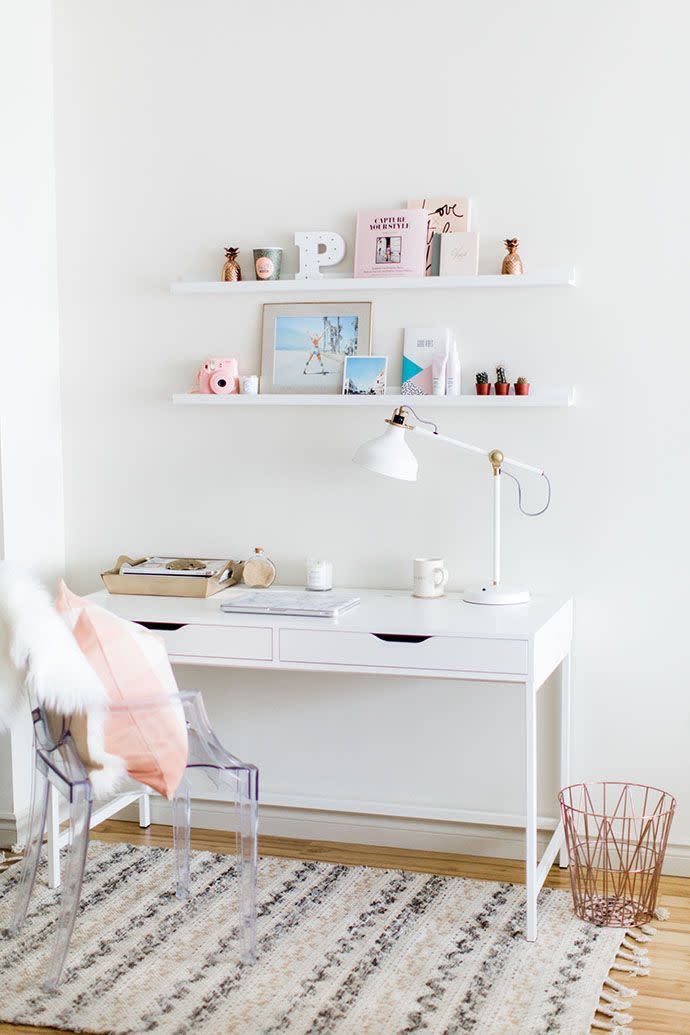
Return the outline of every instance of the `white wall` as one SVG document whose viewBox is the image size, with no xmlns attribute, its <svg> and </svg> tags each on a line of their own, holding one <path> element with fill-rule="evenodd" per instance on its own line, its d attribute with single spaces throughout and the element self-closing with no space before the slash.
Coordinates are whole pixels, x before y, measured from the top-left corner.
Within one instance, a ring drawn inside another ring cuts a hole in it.
<svg viewBox="0 0 690 1035">
<path fill-rule="evenodd" d="M 348 463 L 354 443 L 375 433 L 381 415 L 311 410 L 204 411 L 171 407 L 170 393 L 185 389 L 204 355 L 237 354 L 246 373 L 258 369 L 259 299 L 170 298 L 168 281 L 217 277 L 226 245 L 238 245 L 248 274 L 252 246 L 278 242 L 289 249 L 288 273 L 297 265 L 289 243 L 294 230 L 321 228 L 341 231 L 352 247 L 355 210 L 439 192 L 467 193 L 474 199 L 483 271 L 498 270 L 504 236 L 519 234 L 526 268 L 576 262 L 578 288 L 492 293 L 383 293 L 375 299 L 375 348 L 389 354 L 396 379 L 404 324 L 433 323 L 456 327 L 467 377 L 498 362 L 536 382 L 578 385 L 575 410 L 439 414 L 446 432 L 544 464 L 553 477 L 554 506 L 534 522 L 519 516 L 509 489 L 505 503 L 505 576 L 543 592 L 570 587 L 577 598 L 574 777 L 627 777 L 667 787 L 681 797 L 672 841 L 689 847 L 686 556 L 687 478 L 682 447 L 688 431 L 687 185 L 688 7 L 684 4 L 589 0 L 581 4 L 470 2 L 316 4 L 308 2 L 250 4 L 63 0 L 56 5 L 57 164 L 68 567 L 77 590 L 96 589 L 98 572 L 122 550 L 244 555 L 259 542 L 276 561 L 282 582 L 301 581 L 306 554 L 331 556 L 340 585 L 408 586 L 413 555 L 444 554 L 454 589 L 485 574 L 489 547 L 489 474 L 473 457 L 443 455 L 427 443 L 416 444 L 424 472 L 417 486 L 374 479 Z M 278 688 L 264 674 L 224 675 L 185 671 L 184 681 L 206 687 L 211 712 L 234 748 L 261 763 L 269 791 L 361 797 L 518 810 L 513 702 L 505 687 L 475 691 L 457 684 L 290 677 Z M 553 739 L 547 737 L 542 808 L 553 813 Z M 413 747 L 421 752 L 413 771 L 399 759 Z M 502 759 L 486 773 L 487 740 Z M 455 744 L 455 757 L 432 767 Z"/>
<path fill-rule="evenodd" d="M 3 144 L 0 171 L 0 279 L 2 297 L 0 305 L 0 559 L 11 559 L 49 580 L 64 571 L 64 546 L 54 174 L 54 135 L 51 3 L 47 0 L 28 0 L 20 4 L 3 3 L 0 42 L 0 138 Z M 16 839 L 16 824 L 25 815 L 30 791 L 30 722 L 27 714 L 9 734 L 0 736 L 0 843 Z"/>
</svg>

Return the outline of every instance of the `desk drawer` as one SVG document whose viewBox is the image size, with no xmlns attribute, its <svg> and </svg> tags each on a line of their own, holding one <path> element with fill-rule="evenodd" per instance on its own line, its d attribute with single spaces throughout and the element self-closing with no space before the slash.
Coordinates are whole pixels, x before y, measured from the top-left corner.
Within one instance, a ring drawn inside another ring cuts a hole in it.
<svg viewBox="0 0 690 1035">
<path fill-rule="evenodd" d="M 411 636 L 401 637 L 394 634 L 281 629 L 279 647 L 280 661 L 323 665 L 404 669 L 421 669 L 470 672 L 525 674 L 527 670 L 527 645 L 525 641 L 442 636 L 420 637 Z"/>
<path fill-rule="evenodd" d="M 166 623 L 142 623 L 154 628 L 157 633 L 163 637 L 169 654 L 184 657 L 222 658 L 242 660 L 272 660 L 272 629 L 263 627 L 226 627 L 215 625 L 201 625 L 195 624 L 183 625 L 177 628 Z"/>
</svg>

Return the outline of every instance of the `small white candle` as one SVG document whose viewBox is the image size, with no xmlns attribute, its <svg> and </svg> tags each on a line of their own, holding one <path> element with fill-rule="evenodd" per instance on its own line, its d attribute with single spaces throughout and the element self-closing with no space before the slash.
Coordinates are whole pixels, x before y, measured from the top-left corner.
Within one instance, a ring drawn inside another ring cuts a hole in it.
<svg viewBox="0 0 690 1035">
<path fill-rule="evenodd" d="M 316 591 L 323 591 L 332 589 L 333 583 L 333 567 L 332 562 L 326 560 L 310 559 L 307 562 L 307 568 L 306 589 Z"/>
</svg>

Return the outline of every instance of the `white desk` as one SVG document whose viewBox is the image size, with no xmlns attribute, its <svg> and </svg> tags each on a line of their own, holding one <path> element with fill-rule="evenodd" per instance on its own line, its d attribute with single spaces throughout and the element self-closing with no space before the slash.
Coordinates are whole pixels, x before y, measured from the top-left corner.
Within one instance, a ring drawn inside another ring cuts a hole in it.
<svg viewBox="0 0 690 1035">
<path fill-rule="evenodd" d="M 514 683 L 523 695 L 527 922 L 526 938 L 535 941 L 537 930 L 537 895 L 564 840 L 559 824 L 540 861 L 537 857 L 537 692 L 549 676 L 559 667 L 561 676 L 560 785 L 569 783 L 570 741 L 570 658 L 572 638 L 572 600 L 567 597 L 537 596 L 528 605 L 487 607 L 463 603 L 456 593 L 431 601 L 417 600 L 404 591 L 357 591 L 362 603 L 337 621 L 329 619 L 226 614 L 220 611 L 221 600 L 246 590 L 239 586 L 205 600 L 111 595 L 104 591 L 93 595 L 91 599 L 119 615 L 157 630 L 164 637 L 172 663 L 228 667 L 354 673 L 374 673 Z"/>
</svg>

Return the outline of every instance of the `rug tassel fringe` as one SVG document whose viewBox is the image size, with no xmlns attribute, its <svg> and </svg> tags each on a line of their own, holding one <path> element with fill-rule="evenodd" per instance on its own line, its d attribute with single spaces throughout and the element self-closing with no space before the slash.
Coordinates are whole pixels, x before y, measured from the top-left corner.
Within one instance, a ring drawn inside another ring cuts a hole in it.
<svg viewBox="0 0 690 1035">
<path fill-rule="evenodd" d="M 629 959 L 641 965 L 649 965 L 649 956 L 647 950 L 643 951 L 636 949 L 632 949 L 629 953 L 622 949 L 621 958 Z"/>
<path fill-rule="evenodd" d="M 622 941 L 621 946 L 622 949 L 626 949 L 640 956 L 646 956 L 649 954 L 649 950 L 646 945 L 640 945 L 636 942 L 630 942 L 626 940 L 628 936 Z"/>
<path fill-rule="evenodd" d="M 629 988 L 611 977 L 608 977 L 604 982 L 604 986 L 610 988 L 621 996 L 628 998 L 634 997 L 638 994 L 636 989 Z"/>
<path fill-rule="evenodd" d="M 637 990 L 630 988 L 608 975 L 604 982 L 600 999 L 604 1001 L 598 1007 L 598 1012 L 608 1018 L 607 1020 L 595 1018 L 592 1023 L 592 1028 L 609 1032 L 613 1035 L 633 1035 L 632 1028 L 628 1027 L 633 1021 L 633 1017 L 624 1011 L 630 1009 L 631 1003 L 627 1001 L 637 996 Z M 644 924 L 635 929 L 630 929 L 626 931 L 610 970 L 635 976 L 647 976 L 650 972 L 648 949 L 645 944 L 658 933 L 656 928 L 650 924 Z M 670 913 L 666 907 L 659 907 L 654 910 L 653 919 L 660 921 L 668 920 Z M 610 988 L 615 995 L 603 990 Z"/>
<path fill-rule="evenodd" d="M 626 960 L 641 965 L 648 965 L 648 956 L 649 955 L 633 951 L 632 952 L 621 949 L 617 954 L 618 959 Z"/>
<path fill-rule="evenodd" d="M 633 1035 L 633 1029 L 629 1027 L 623 1027 L 613 1022 L 594 1020 L 591 1025 L 593 1028 L 603 1030 L 608 1032 L 612 1035 Z"/>
<path fill-rule="evenodd" d="M 626 973 L 637 976 L 648 976 L 651 968 L 615 961 L 610 969 L 623 973 Z"/>
<path fill-rule="evenodd" d="M 604 990 L 600 994 L 600 999 L 607 1003 L 614 1011 L 626 1011 L 631 1008 L 631 1004 L 629 1000 L 620 997 Z"/>
<path fill-rule="evenodd" d="M 612 1007 L 600 1005 L 597 1009 L 598 1012 L 610 1018 L 614 1024 L 623 1025 L 623 1026 L 632 1023 L 633 1018 L 629 1014 L 620 1012 Z"/>
</svg>

